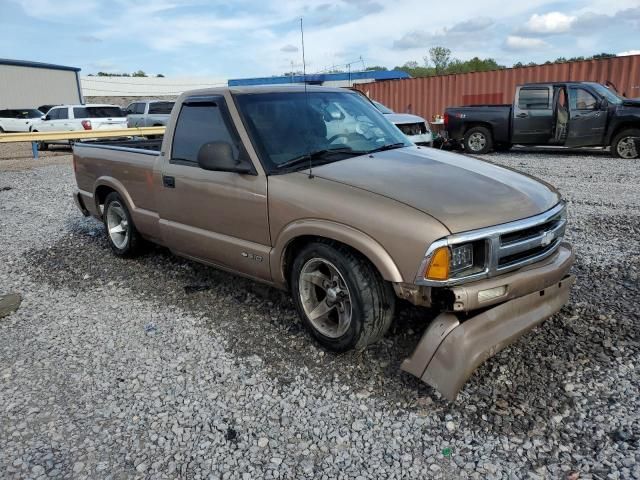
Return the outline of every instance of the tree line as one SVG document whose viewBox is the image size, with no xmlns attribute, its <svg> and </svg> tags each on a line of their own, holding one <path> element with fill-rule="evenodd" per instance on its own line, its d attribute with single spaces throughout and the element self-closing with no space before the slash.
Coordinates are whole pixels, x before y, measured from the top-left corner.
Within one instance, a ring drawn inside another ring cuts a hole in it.
<svg viewBox="0 0 640 480">
<path fill-rule="evenodd" d="M 468 60 L 462 60 L 451 57 L 451 50 L 445 47 L 436 46 L 429 49 L 428 55 L 423 57 L 423 64 L 416 61 L 409 61 L 400 66 L 394 67 L 394 70 L 399 70 L 404 71 L 413 77 L 425 77 L 439 75 L 464 73 L 479 72 L 494 70 L 504 69 L 509 67 L 499 64 L 494 58 L 484 58 L 474 57 Z M 586 57 L 582 56 L 566 58 L 567 57 L 559 57 L 554 60 L 549 60 L 541 64 L 534 62 L 524 63 L 520 61 L 512 65 L 514 68 L 521 67 L 553 64 L 560 63 L 615 57 L 617 55 L 610 53 L 601 53 Z M 388 69 L 382 66 L 367 67 L 367 70 L 382 71 L 387 71 Z"/>
</svg>

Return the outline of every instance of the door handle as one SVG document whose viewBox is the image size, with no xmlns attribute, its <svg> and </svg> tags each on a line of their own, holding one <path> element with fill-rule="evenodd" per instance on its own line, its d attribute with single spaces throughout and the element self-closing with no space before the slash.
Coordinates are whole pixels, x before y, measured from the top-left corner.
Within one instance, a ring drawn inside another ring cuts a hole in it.
<svg viewBox="0 0 640 480">
<path fill-rule="evenodd" d="M 172 176 L 163 176 L 163 183 L 164 187 L 169 188 L 175 188 L 175 178 Z"/>
<path fill-rule="evenodd" d="M 516 115 L 519 118 L 524 118 L 528 117 L 528 114 L 526 113 L 520 113 Z"/>
</svg>

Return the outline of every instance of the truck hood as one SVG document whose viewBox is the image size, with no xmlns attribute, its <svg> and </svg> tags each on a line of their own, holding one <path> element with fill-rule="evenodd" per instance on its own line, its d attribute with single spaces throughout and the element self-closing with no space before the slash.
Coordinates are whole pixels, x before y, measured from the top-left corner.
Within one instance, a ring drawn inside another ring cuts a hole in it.
<svg viewBox="0 0 640 480">
<path fill-rule="evenodd" d="M 397 125 L 404 124 L 420 123 L 424 123 L 428 125 L 424 118 L 414 115 L 410 114 L 394 113 L 389 114 L 384 114 L 385 118 L 386 118 L 393 123 Z"/>
<path fill-rule="evenodd" d="M 430 215 L 445 225 L 452 233 L 456 233 L 500 224 L 536 215 L 550 209 L 560 201 L 560 195 L 552 186 L 530 176 L 466 156 L 427 148 L 408 147 L 374 154 L 372 158 L 364 155 L 313 168 L 313 172 L 316 176 L 355 187 L 396 200 Z"/>
</svg>

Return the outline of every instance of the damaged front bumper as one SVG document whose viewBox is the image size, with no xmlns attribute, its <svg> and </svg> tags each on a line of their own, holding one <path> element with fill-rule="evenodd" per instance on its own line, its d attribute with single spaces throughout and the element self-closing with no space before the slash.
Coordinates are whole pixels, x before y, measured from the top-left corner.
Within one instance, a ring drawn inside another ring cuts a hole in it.
<svg viewBox="0 0 640 480">
<path fill-rule="evenodd" d="M 576 277 L 567 274 L 573 260 L 573 253 L 567 244 L 563 244 L 557 255 L 543 266 L 530 269 L 520 274 L 507 275 L 501 280 L 495 279 L 479 282 L 473 287 L 457 291 L 457 301 L 464 300 L 465 307 L 479 307 L 472 298 L 481 289 L 490 288 L 500 281 L 506 282 L 509 295 L 498 305 L 483 310 L 475 316 L 461 320 L 458 314 L 451 312 L 442 313 L 430 324 L 412 355 L 403 362 L 401 368 L 419 378 L 439 391 L 449 400 L 454 400 L 462 387 L 478 366 L 558 311 L 567 303 L 571 287 Z M 455 310 L 467 310 L 467 308 L 455 308 Z M 526 274 L 527 279 L 522 278 L 522 274 Z"/>
</svg>

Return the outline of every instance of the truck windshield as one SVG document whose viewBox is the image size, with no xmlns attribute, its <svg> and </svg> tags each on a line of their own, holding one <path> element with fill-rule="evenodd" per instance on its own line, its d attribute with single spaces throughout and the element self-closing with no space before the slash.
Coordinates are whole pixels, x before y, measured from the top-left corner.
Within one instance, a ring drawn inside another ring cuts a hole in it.
<svg viewBox="0 0 640 480">
<path fill-rule="evenodd" d="M 590 85 L 596 92 L 602 96 L 607 99 L 610 104 L 621 105 L 623 102 L 623 98 L 608 88 L 598 83 L 590 83 Z"/>
<path fill-rule="evenodd" d="M 250 94 L 241 94 L 237 96 L 239 106 L 245 121 L 268 171 L 277 170 L 278 166 L 297 164 L 296 159 L 308 154 L 329 151 L 336 152 L 329 160 L 334 161 L 342 160 L 351 156 L 379 150 L 388 145 L 393 145 L 395 149 L 413 144 L 370 103 L 354 93 L 309 90 L 307 94 L 299 91 Z M 303 161 L 299 166 L 304 169 Z M 327 162 L 326 156 L 321 160 Z"/>
</svg>

